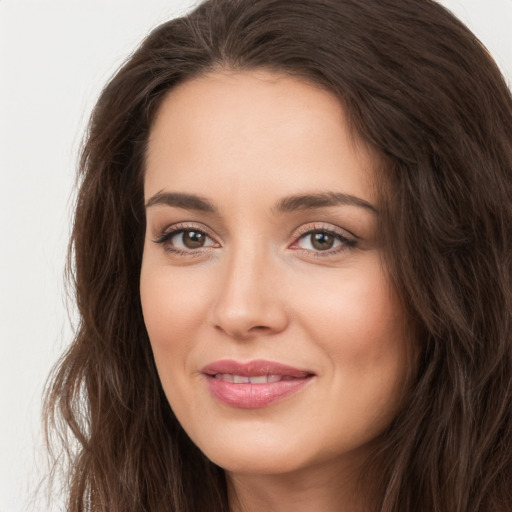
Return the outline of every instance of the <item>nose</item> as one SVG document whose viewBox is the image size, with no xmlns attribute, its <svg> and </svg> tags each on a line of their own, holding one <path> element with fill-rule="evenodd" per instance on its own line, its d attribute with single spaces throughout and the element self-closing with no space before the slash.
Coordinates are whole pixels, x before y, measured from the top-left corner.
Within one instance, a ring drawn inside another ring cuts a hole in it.
<svg viewBox="0 0 512 512">
<path fill-rule="evenodd" d="M 280 274 L 271 257 L 256 252 L 249 247 L 245 250 L 240 250 L 228 257 L 219 276 L 219 284 L 213 311 L 213 319 L 215 328 L 236 339 L 244 340 L 260 336 L 266 336 L 279 333 L 286 329 L 289 321 L 280 286 Z"/>
</svg>

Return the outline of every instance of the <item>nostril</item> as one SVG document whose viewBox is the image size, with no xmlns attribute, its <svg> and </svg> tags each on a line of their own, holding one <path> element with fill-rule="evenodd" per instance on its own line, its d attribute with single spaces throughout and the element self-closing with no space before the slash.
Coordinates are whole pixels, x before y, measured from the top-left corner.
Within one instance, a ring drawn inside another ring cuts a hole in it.
<svg viewBox="0 0 512 512">
<path fill-rule="evenodd" d="M 229 294 L 221 297 L 211 310 L 211 322 L 215 327 L 217 332 L 221 331 L 230 336 L 241 339 L 250 338 L 256 336 L 264 336 L 280 332 L 288 326 L 288 317 L 284 307 L 279 302 L 266 300 L 263 297 L 258 300 L 250 300 L 246 297 L 241 297 L 236 294 L 229 297 Z"/>
<path fill-rule="evenodd" d="M 229 327 L 224 325 L 215 325 L 215 329 L 224 333 L 225 333 L 234 338 L 241 339 L 248 339 L 272 333 L 273 329 L 269 326 L 261 325 L 257 325 L 244 329 L 239 326 L 233 326 Z"/>
</svg>

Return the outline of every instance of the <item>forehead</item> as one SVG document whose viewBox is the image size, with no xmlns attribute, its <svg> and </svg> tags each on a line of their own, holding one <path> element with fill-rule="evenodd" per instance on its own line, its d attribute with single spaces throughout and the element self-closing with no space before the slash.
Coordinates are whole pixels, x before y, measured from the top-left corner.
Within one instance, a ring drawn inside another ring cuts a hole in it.
<svg viewBox="0 0 512 512">
<path fill-rule="evenodd" d="M 340 101 L 333 93 L 295 77 L 261 70 L 246 72 L 216 72 L 180 84 L 167 95 L 158 112 L 150 134 L 146 164 L 146 197 L 170 186 L 211 189 L 223 184 L 231 189 L 245 185 L 256 190 L 264 177 L 274 190 L 278 184 L 292 185 L 297 190 L 286 190 L 287 194 L 313 188 L 335 189 L 340 187 L 340 182 L 354 194 L 371 201 L 374 161 L 368 150 L 351 133 Z"/>
</svg>

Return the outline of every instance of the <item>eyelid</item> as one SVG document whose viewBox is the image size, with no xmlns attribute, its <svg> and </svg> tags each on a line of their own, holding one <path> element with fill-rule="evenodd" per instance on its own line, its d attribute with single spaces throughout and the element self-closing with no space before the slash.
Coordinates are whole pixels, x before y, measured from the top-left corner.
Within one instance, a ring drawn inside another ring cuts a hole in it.
<svg viewBox="0 0 512 512">
<path fill-rule="evenodd" d="M 163 244 L 175 235 L 180 232 L 187 231 L 197 231 L 202 233 L 207 236 L 217 244 L 220 245 L 218 238 L 208 227 L 201 223 L 195 222 L 181 222 L 173 224 L 167 226 L 162 230 L 161 230 L 157 236 L 153 241 L 154 243 Z M 194 252 L 194 249 L 191 249 L 190 252 Z M 204 248 L 200 248 L 199 250 Z"/>
<path fill-rule="evenodd" d="M 310 233 L 314 231 L 324 231 L 332 233 L 338 235 L 355 243 L 360 239 L 348 230 L 339 227 L 329 223 L 316 222 L 308 224 L 302 225 L 293 232 L 292 237 L 295 241 L 304 235 Z"/>
<path fill-rule="evenodd" d="M 312 257 L 319 258 L 324 257 L 326 258 L 340 255 L 351 249 L 355 248 L 358 244 L 359 238 L 354 235 L 350 232 L 335 225 L 318 222 L 304 225 L 296 230 L 293 235 L 293 241 L 289 247 L 292 250 L 301 252 L 305 256 L 309 258 Z M 315 232 L 323 232 L 338 238 L 342 243 L 338 246 L 325 250 L 314 250 L 305 248 L 298 246 L 299 242 L 307 235 L 313 234 Z"/>
<path fill-rule="evenodd" d="M 318 257 L 322 256 L 329 257 L 357 246 L 359 238 L 347 230 L 333 224 L 320 222 L 314 222 L 307 224 L 303 224 L 292 233 L 292 241 L 288 248 L 299 251 L 302 251 L 305 255 Z M 177 254 L 190 256 L 200 254 L 213 248 L 217 248 L 221 246 L 216 235 L 210 228 L 199 222 L 179 222 L 165 227 L 152 242 L 163 245 L 166 251 Z M 296 246 L 301 239 L 315 231 L 324 232 L 339 238 L 342 244 L 333 249 L 321 250 L 316 250 L 308 249 Z M 184 231 L 197 231 L 202 233 L 212 240 L 215 245 L 208 245 L 192 249 L 183 250 L 168 243 L 171 238 Z"/>
</svg>

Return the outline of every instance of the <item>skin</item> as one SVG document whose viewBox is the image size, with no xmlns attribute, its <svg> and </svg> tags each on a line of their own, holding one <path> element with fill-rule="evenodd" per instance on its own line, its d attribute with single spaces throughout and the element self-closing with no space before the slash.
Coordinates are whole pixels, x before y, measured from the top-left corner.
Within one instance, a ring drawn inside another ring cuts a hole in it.
<svg viewBox="0 0 512 512">
<path fill-rule="evenodd" d="M 342 106 L 333 94 L 296 78 L 264 71 L 239 72 L 217 71 L 174 88 L 162 104 L 150 135 L 145 181 L 147 229 L 141 273 L 141 297 L 145 321 L 161 381 L 170 405 L 186 432 L 207 457 L 227 471 L 233 510 L 360 511 L 369 498 L 353 490 L 359 469 L 377 437 L 395 416 L 407 379 L 409 364 L 403 312 L 383 264 L 378 241 L 378 213 L 370 207 L 378 202 L 372 184 L 377 160 L 349 133 Z M 221 403 L 209 391 L 201 370 L 205 365 L 221 359 L 277 361 L 315 374 L 299 392 L 262 408 L 243 409 Z M 326 192 L 350 195 L 354 204 L 278 209 L 284 197 Z M 208 201 L 216 211 L 200 211 L 188 202 L 162 204 L 164 193 L 194 194 Z M 333 244 L 314 245 L 310 232 L 314 229 L 331 232 Z M 204 245 L 190 249 L 190 231 L 203 230 Z"/>
</svg>

